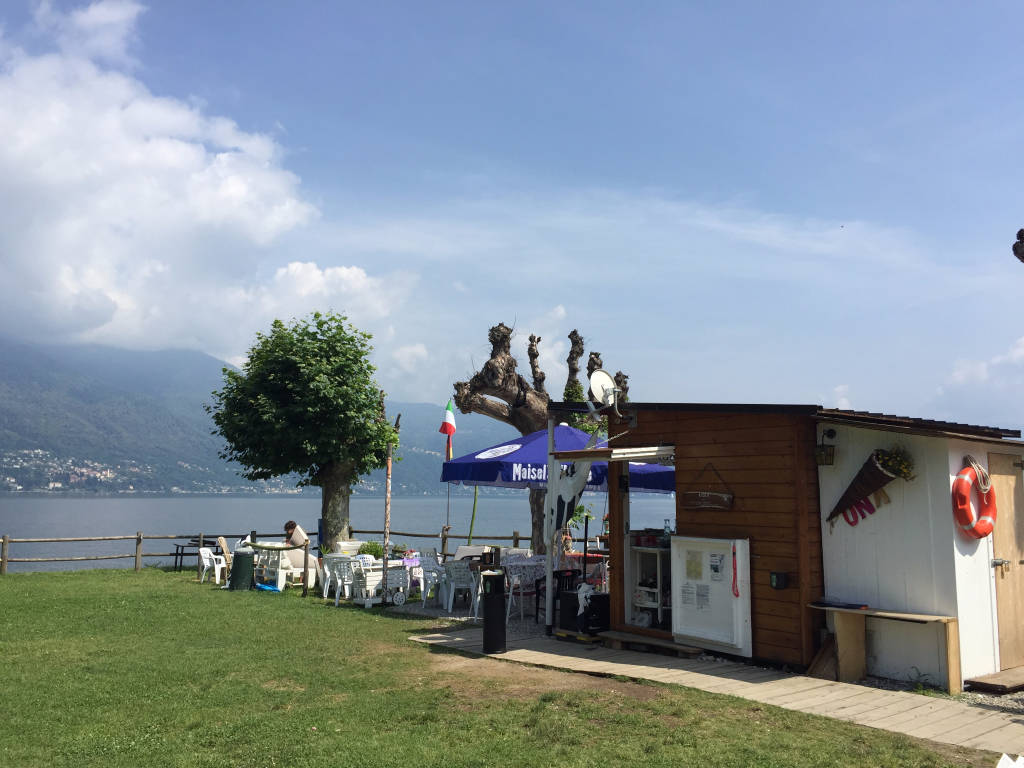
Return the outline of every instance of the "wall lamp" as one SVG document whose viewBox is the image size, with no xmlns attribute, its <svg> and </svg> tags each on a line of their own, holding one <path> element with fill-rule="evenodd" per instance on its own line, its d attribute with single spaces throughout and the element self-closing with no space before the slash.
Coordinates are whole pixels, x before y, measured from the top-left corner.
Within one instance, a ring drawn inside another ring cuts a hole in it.
<svg viewBox="0 0 1024 768">
<path fill-rule="evenodd" d="M 821 441 L 816 446 L 815 454 L 817 466 L 831 466 L 834 464 L 835 450 L 835 444 L 825 443 L 825 439 L 834 440 L 836 436 L 836 431 L 830 427 L 822 431 Z"/>
</svg>

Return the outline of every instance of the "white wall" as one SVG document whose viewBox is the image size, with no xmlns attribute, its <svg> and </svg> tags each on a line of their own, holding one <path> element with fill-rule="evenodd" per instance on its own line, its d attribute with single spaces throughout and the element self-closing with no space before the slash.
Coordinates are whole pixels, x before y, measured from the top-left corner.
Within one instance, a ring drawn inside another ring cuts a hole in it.
<svg viewBox="0 0 1024 768">
<path fill-rule="evenodd" d="M 906 435 L 854 427 L 827 425 L 837 431 L 835 465 L 819 467 L 825 597 L 835 601 L 863 603 L 877 609 L 956 616 L 958 604 L 951 524 L 949 453 L 946 439 Z M 869 674 L 946 685 L 944 628 L 941 624 L 915 624 L 870 618 L 867 623 L 867 666 Z M 840 516 L 832 527 L 824 520 L 873 449 L 890 449 L 895 443 L 905 447 L 914 458 L 916 478 L 912 481 L 894 480 L 884 489 L 892 501 L 852 527 Z"/>
<path fill-rule="evenodd" d="M 997 445 L 949 441 L 948 469 L 950 476 L 946 519 L 950 528 L 950 538 L 956 576 L 956 588 L 960 636 L 962 673 L 965 678 L 999 671 L 997 621 L 994 570 L 991 566 L 993 551 L 992 535 L 980 540 L 968 537 L 959 532 L 952 516 L 952 484 L 963 465 L 963 457 L 969 454 L 987 469 L 989 451 L 1001 453 L 1017 453 L 1008 446 L 1004 449 Z M 997 511 L 1000 502 L 997 498 Z"/>
</svg>

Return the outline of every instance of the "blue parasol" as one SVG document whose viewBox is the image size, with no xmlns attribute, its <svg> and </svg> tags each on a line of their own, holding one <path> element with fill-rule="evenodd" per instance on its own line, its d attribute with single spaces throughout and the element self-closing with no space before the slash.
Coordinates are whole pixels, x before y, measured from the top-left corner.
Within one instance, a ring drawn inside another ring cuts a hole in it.
<svg viewBox="0 0 1024 768">
<path fill-rule="evenodd" d="M 531 434 L 513 439 L 484 450 L 443 462 L 441 481 L 472 486 L 490 486 L 514 488 L 545 488 L 547 483 L 547 430 L 541 430 Z M 671 493 L 676 490 L 674 467 L 630 462 L 629 467 L 630 491 L 662 493 Z M 590 437 L 587 433 L 564 424 L 554 428 L 555 449 L 559 451 L 584 449 Z M 607 492 L 608 462 L 593 462 L 585 491 Z M 606 447 L 606 441 L 600 441 L 596 447 Z"/>
</svg>

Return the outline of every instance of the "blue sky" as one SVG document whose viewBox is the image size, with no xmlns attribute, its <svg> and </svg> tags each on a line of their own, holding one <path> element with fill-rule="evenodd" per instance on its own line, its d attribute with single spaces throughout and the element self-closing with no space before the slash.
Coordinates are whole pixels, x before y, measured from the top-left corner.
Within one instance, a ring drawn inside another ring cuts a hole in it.
<svg viewBox="0 0 1024 768">
<path fill-rule="evenodd" d="M 4 332 L 20 338 L 199 349 L 235 362 L 271 319 L 334 308 L 374 334 L 380 382 L 394 398 L 439 402 L 487 356 L 486 330 L 499 320 L 541 337 L 549 386 L 560 397 L 569 330 L 577 327 L 611 370 L 629 372 L 633 400 L 810 403 L 1016 427 L 1024 424 L 1024 321 L 1018 300 L 1024 273 L 1009 248 L 1024 219 L 1019 128 L 1024 122 L 1019 7 L 1013 4 L 873 3 L 852 4 L 540 3 L 494 4 L 209 2 L 138 3 L 108 0 L 95 3 L 6 3 L 0 11 L 0 317 Z"/>
</svg>

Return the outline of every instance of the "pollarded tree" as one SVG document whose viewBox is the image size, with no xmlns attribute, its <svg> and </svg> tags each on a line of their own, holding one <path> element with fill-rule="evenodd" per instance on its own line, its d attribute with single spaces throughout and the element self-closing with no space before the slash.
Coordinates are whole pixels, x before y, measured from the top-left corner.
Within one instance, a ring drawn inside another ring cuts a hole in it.
<svg viewBox="0 0 1024 768">
<path fill-rule="evenodd" d="M 463 413 L 477 412 L 509 424 L 525 435 L 546 428 L 549 396 L 545 388 L 545 374 L 540 368 L 538 346 L 542 339 L 534 334 L 529 337 L 528 353 L 533 381 L 532 386 L 517 370 L 517 360 L 510 354 L 513 329 L 500 322 L 489 330 L 489 340 L 492 346 L 491 356 L 470 380 L 455 383 L 455 403 Z M 579 361 L 584 351 L 584 338 L 574 329 L 569 335 L 571 346 L 567 361 L 569 369 L 563 397 L 568 401 L 583 401 L 583 389 L 578 380 Z M 545 490 L 531 488 L 529 495 L 531 514 L 531 545 L 538 554 L 547 551 L 543 535 Z M 588 364 L 588 374 L 602 365 L 600 354 L 592 352 Z M 614 377 L 624 396 L 628 389 L 627 376 L 620 371 Z"/>
<path fill-rule="evenodd" d="M 352 485 L 363 475 L 384 465 L 388 441 L 397 444 L 397 434 L 384 417 L 383 393 L 372 378 L 376 368 L 369 363 L 370 335 L 351 326 L 343 315 L 314 313 L 308 319 L 294 320 L 289 326 L 275 319 L 268 335 L 258 334 L 241 371 L 223 368 L 224 388 L 213 393 L 213 406 L 208 406 L 218 433 L 228 442 L 220 457 L 242 464 L 245 478 L 255 480 L 295 473 L 300 476 L 299 485 L 319 486 L 322 490 L 322 512 L 325 541 L 332 547 L 341 538 L 350 538 L 349 501 Z"/>
</svg>

